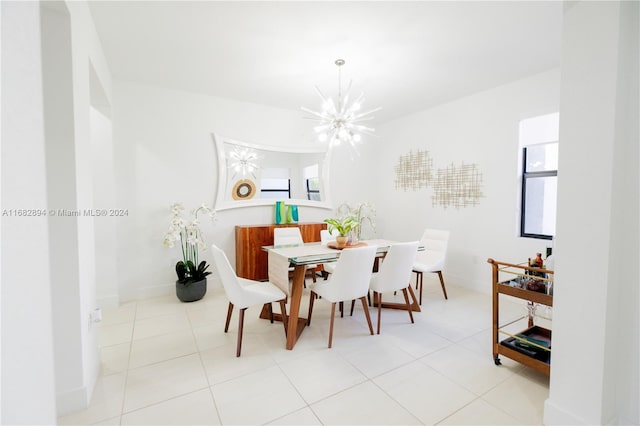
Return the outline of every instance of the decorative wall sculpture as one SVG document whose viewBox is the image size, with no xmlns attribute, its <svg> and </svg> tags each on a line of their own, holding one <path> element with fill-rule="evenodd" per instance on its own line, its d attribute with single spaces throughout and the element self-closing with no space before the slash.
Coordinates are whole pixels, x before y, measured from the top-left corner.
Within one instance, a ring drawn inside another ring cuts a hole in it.
<svg viewBox="0 0 640 426">
<path fill-rule="evenodd" d="M 453 206 L 457 208 L 477 205 L 482 194 L 481 190 L 482 178 L 482 174 L 479 172 L 476 164 L 462 164 L 457 166 L 453 163 L 444 169 L 438 169 L 434 185 L 434 191 L 432 197 L 432 206 L 439 205 L 445 207 Z"/>
<path fill-rule="evenodd" d="M 406 155 L 401 155 L 395 168 L 396 177 L 395 182 L 396 189 L 409 190 L 417 190 L 433 186 L 432 205 L 445 207 L 453 206 L 457 208 L 477 205 L 483 195 L 481 190 L 482 182 L 482 176 L 476 164 L 462 164 L 457 166 L 453 163 L 445 168 L 433 169 L 433 160 L 428 151 L 419 150 L 415 152 L 411 151 Z"/>
<path fill-rule="evenodd" d="M 409 190 L 407 189 L 417 190 L 423 188 L 427 188 L 431 183 L 433 179 L 433 160 L 428 151 L 424 151 L 419 150 L 414 154 L 411 150 L 408 155 L 401 156 L 395 168 L 396 176 L 395 184 L 397 189 Z"/>
</svg>

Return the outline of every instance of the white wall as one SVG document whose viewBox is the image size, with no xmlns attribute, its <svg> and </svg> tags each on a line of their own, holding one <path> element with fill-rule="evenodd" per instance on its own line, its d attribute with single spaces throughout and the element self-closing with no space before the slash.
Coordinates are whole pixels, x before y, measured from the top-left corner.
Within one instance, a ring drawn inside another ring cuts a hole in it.
<svg viewBox="0 0 640 426">
<path fill-rule="evenodd" d="M 1 361 L 2 401 L 2 424 L 54 424 L 56 420 L 51 295 L 49 269 L 49 244 L 47 215 L 34 217 L 2 216 L 2 357 Z M 2 126 L 2 209 L 47 209 L 47 197 L 40 38 L 40 8 L 38 2 L 2 2 Z"/>
<path fill-rule="evenodd" d="M 446 274 L 455 283 L 489 292 L 488 256 L 500 259 L 523 259 L 545 249 L 551 242 L 517 238 L 518 176 L 518 128 L 520 119 L 558 111 L 559 71 L 555 70 L 466 98 L 380 126 L 376 137 L 369 137 L 355 150 L 340 146 L 331 156 L 331 193 L 334 206 L 343 203 L 373 202 L 378 210 L 378 236 L 396 239 L 419 239 L 426 226 L 454 229 L 451 239 L 449 263 Z M 217 182 L 217 165 L 211 133 L 215 132 L 247 142 L 291 146 L 315 143 L 309 124 L 298 112 L 116 80 L 114 95 L 114 135 L 116 154 L 118 205 L 129 209 L 131 215 L 118 222 L 119 257 L 118 262 L 120 299 L 125 300 L 168 293 L 175 279 L 173 266 L 180 256 L 178 249 L 166 249 L 160 243 L 169 219 L 168 205 L 181 200 L 189 209 L 203 203 L 213 204 Z M 417 148 L 430 150 L 442 168 L 452 162 L 478 163 L 484 175 L 484 197 L 479 206 L 463 209 L 431 207 L 430 191 L 406 192 L 394 190 L 394 166 L 399 156 Z M 234 263 L 234 225 L 273 223 L 272 207 L 253 207 L 219 212 L 216 225 L 203 225 L 207 242 L 221 245 Z M 332 215 L 328 210 L 302 207 L 300 221 L 319 221 Z"/>
<path fill-rule="evenodd" d="M 419 239 L 426 227 L 451 230 L 447 263 L 444 273 L 446 281 L 488 293 L 490 289 L 490 268 L 486 261 L 490 257 L 499 260 L 518 262 L 534 256 L 536 252 L 544 252 L 544 248 L 551 245 L 550 241 L 518 238 L 520 180 L 518 175 L 519 157 L 519 123 L 522 119 L 559 111 L 559 70 L 553 70 L 529 78 L 495 88 L 387 123 L 379 128 L 380 137 L 375 142 L 376 159 L 373 168 L 375 194 L 372 199 L 378 207 L 380 233 L 388 238 L 402 240 Z M 434 169 L 443 168 L 453 163 L 457 165 L 476 163 L 483 176 L 483 196 L 478 205 L 463 208 L 432 206 L 433 189 L 409 190 L 396 189 L 394 168 L 400 156 L 416 150 L 428 150 L 434 160 Z"/>
<path fill-rule="evenodd" d="M 78 207 L 82 209 L 92 209 L 98 207 L 94 203 L 93 187 L 94 183 L 93 158 L 93 147 L 91 143 L 90 116 L 91 94 L 91 73 L 90 64 L 103 89 L 103 94 L 108 100 L 111 96 L 111 76 L 92 19 L 88 6 L 85 2 L 70 1 L 65 3 L 68 8 L 71 20 L 74 118 L 76 186 Z M 81 216 L 78 221 L 79 306 L 78 307 L 82 365 L 82 383 L 80 388 L 76 390 L 77 397 L 64 406 L 59 405 L 59 416 L 79 405 L 85 406 L 91 397 L 99 368 L 97 329 L 89 320 L 90 312 L 97 307 L 96 292 L 95 226 L 99 226 L 99 218 L 88 216 Z"/>
<path fill-rule="evenodd" d="M 640 424 L 639 401 L 639 346 L 638 287 L 639 231 L 638 116 L 640 42 L 639 38 L 640 10 L 637 2 L 574 2 L 566 4 L 564 12 L 559 166 L 555 285 L 552 366 L 549 398 L 545 404 L 544 424 Z"/>
<path fill-rule="evenodd" d="M 129 209 L 129 216 L 118 221 L 118 276 L 120 300 L 126 300 L 171 293 L 176 280 L 174 265 L 182 257 L 178 247 L 171 249 L 163 247 L 162 240 L 170 219 L 169 205 L 181 201 L 188 210 L 203 204 L 213 205 L 217 188 L 217 161 L 212 133 L 217 133 L 237 140 L 274 146 L 298 146 L 316 144 L 309 121 L 302 119 L 304 113 L 116 80 L 114 86 L 113 111 L 113 129 L 115 148 L 114 162 L 117 172 L 118 207 Z M 273 207 L 262 206 L 220 211 L 215 225 L 203 220 L 202 228 L 207 245 L 214 243 L 224 248 L 233 265 L 235 261 L 234 225 L 274 223 Z M 299 222 L 320 221 L 330 216 L 331 210 L 300 206 Z M 201 258 L 213 262 L 209 250 Z M 347 169 L 344 175 L 350 175 L 352 169 Z M 352 186 L 341 181 L 340 186 Z"/>
<path fill-rule="evenodd" d="M 90 120 L 91 141 L 93 149 L 92 167 L 93 175 L 94 204 L 97 209 L 117 209 L 113 157 L 112 130 L 111 120 L 100 111 L 91 107 Z M 99 222 L 95 227 L 96 291 L 97 304 L 102 308 L 119 306 L 118 290 L 116 225 L 120 217 L 116 216 L 107 216 L 98 218 Z"/>
</svg>

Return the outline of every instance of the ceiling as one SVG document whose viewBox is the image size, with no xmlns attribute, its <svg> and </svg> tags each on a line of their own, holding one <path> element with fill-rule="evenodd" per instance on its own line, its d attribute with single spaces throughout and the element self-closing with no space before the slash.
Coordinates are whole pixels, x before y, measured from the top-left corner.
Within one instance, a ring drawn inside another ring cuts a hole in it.
<svg viewBox="0 0 640 426">
<path fill-rule="evenodd" d="M 89 1 L 89 6 L 114 78 L 296 110 L 303 106 L 316 110 L 321 106 L 313 86 L 318 86 L 326 96 L 336 96 L 338 89 L 338 71 L 333 62 L 339 58 L 347 60 L 342 69 L 343 91 L 351 79 L 353 96 L 365 93 L 364 109 L 382 107 L 375 115 L 377 124 L 559 66 L 562 16 L 562 2 L 480 1 L 423 1 L 401 2 L 365 1 L 349 2 L 257 1 L 148 1 Z"/>
</svg>

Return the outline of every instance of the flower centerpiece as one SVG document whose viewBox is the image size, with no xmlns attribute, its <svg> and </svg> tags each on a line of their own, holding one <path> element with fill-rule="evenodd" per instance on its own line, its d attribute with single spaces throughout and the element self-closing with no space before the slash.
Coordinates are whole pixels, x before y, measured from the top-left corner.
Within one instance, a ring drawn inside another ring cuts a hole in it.
<svg viewBox="0 0 640 426">
<path fill-rule="evenodd" d="M 328 229 L 330 233 L 334 234 L 334 230 L 339 234 L 336 237 L 336 243 L 340 246 L 344 246 L 348 244 L 349 240 L 349 235 L 358 228 L 360 224 L 354 216 L 347 216 L 345 217 L 339 217 L 327 219 L 323 220 L 328 224 Z"/>
<path fill-rule="evenodd" d="M 182 253 L 182 259 L 176 263 L 175 269 L 178 279 L 176 283 L 176 290 L 178 298 L 182 301 L 193 301 L 201 299 L 206 292 L 206 278 L 211 272 L 207 271 L 209 266 L 205 260 L 199 261 L 199 250 L 206 250 L 206 245 L 202 236 L 198 214 L 203 213 L 208 215 L 211 219 L 215 221 L 215 212 L 211 208 L 204 204 L 191 211 L 191 220 L 185 220 L 183 216 L 185 211 L 184 206 L 180 203 L 175 203 L 170 208 L 172 216 L 169 228 L 164 238 L 163 243 L 165 247 L 173 248 L 179 241 Z"/>
<path fill-rule="evenodd" d="M 336 210 L 338 217 L 343 217 L 350 216 L 354 217 L 356 221 L 359 225 L 355 231 L 355 236 L 358 240 L 363 238 L 362 233 L 366 223 L 369 229 L 374 235 L 376 232 L 376 225 L 375 221 L 376 215 L 376 210 L 373 204 L 366 202 L 353 205 L 346 203 L 341 204 Z"/>
</svg>

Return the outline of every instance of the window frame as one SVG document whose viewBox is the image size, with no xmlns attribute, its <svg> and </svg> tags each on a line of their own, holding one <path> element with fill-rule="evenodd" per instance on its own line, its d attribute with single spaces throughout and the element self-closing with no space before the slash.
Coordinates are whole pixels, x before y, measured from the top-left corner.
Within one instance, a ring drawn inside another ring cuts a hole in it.
<svg viewBox="0 0 640 426">
<path fill-rule="evenodd" d="M 549 177 L 557 177 L 558 169 L 552 170 L 539 171 L 531 172 L 527 172 L 527 149 L 535 145 L 530 145 L 522 147 L 522 170 L 521 191 L 520 226 L 520 237 L 527 238 L 531 238 L 547 240 L 552 240 L 554 236 L 546 234 L 539 234 L 527 233 L 525 232 L 526 224 L 526 212 L 527 200 L 526 196 L 527 180 L 531 179 Z"/>
<path fill-rule="evenodd" d="M 311 189 L 310 187 L 310 183 L 311 179 L 319 179 L 317 178 L 308 178 L 304 181 L 306 181 L 306 188 L 307 196 L 308 200 L 312 200 L 311 195 L 312 194 L 316 194 L 320 195 L 320 189 Z"/>
<path fill-rule="evenodd" d="M 285 194 L 286 192 L 287 196 L 286 199 L 291 199 L 291 180 L 289 177 L 287 180 L 287 184 L 288 188 L 287 189 L 273 188 L 266 188 L 262 186 L 262 182 L 261 180 L 261 185 L 260 192 L 263 193 L 280 193 Z"/>
</svg>

